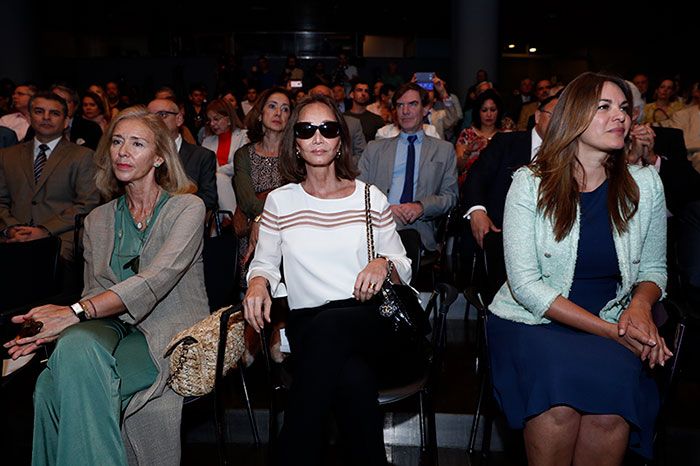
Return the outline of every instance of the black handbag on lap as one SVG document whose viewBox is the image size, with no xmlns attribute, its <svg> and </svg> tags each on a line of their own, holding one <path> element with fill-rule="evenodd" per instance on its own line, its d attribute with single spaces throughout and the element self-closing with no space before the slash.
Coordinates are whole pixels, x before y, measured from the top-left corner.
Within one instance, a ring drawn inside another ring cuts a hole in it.
<svg viewBox="0 0 700 466">
<path fill-rule="evenodd" d="M 411 340 L 425 341 L 425 337 L 430 331 L 430 325 L 427 314 L 423 309 L 418 298 L 417 292 L 409 286 L 404 284 L 395 284 L 391 282 L 389 273 L 382 284 L 380 292 L 378 296 L 381 301 L 379 305 L 379 314 L 389 322 L 393 331 Z M 374 241 L 371 212 L 370 189 L 370 184 L 365 184 L 365 209 L 368 253 L 368 263 L 375 258 Z"/>
</svg>

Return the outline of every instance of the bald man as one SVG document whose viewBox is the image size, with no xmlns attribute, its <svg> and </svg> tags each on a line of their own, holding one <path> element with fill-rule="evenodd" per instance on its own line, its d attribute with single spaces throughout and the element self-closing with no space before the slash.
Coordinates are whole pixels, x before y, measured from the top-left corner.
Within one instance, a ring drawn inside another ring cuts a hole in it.
<svg viewBox="0 0 700 466">
<path fill-rule="evenodd" d="M 343 115 L 347 125 L 351 141 L 351 149 L 354 159 L 358 161 L 365 149 L 367 144 L 362 129 L 360 121 L 356 118 L 348 115 Z M 323 95 L 333 99 L 333 91 L 328 86 L 322 85 L 317 85 L 309 90 L 309 95 Z"/>
<path fill-rule="evenodd" d="M 212 210 L 218 207 L 218 200 L 216 180 L 216 171 L 217 167 L 216 156 L 212 151 L 189 143 L 183 140 L 179 130 L 184 123 L 184 115 L 182 110 L 174 101 L 167 99 L 155 99 L 148 104 L 148 111 L 161 117 L 176 145 L 181 161 L 188 176 L 197 186 L 198 190 L 196 195 L 202 199 L 207 209 Z"/>
</svg>

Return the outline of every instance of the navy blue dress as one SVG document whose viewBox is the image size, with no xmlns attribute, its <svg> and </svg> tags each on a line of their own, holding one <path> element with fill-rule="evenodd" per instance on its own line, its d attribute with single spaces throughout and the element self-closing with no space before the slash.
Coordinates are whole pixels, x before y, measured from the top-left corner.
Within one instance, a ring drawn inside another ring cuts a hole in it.
<svg viewBox="0 0 700 466">
<path fill-rule="evenodd" d="M 654 424 L 659 405 L 658 393 L 655 383 L 646 373 L 639 358 L 616 341 L 583 332 L 556 322 L 539 325 L 528 325 L 506 320 L 490 313 L 487 327 L 491 360 L 494 393 L 512 428 L 523 428 L 527 420 L 557 405 L 571 406 L 583 414 L 619 414 L 631 425 L 630 448 L 643 456 L 651 458 Z M 596 315 L 615 296 L 620 277 L 618 262 L 606 203 L 608 187 L 607 181 L 593 192 L 581 194 L 581 223 L 579 244 L 574 277 L 568 299 Z"/>
</svg>

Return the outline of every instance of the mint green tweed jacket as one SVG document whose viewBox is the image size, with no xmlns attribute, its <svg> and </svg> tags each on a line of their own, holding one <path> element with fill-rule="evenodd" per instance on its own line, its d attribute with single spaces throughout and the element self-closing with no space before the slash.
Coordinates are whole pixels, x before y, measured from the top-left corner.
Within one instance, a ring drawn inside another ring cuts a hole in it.
<svg viewBox="0 0 700 466">
<path fill-rule="evenodd" d="M 577 254 L 580 228 L 580 208 L 570 233 L 560 242 L 555 241 L 552 223 L 537 208 L 537 195 L 540 181 L 527 166 L 516 171 L 506 201 L 503 226 L 505 263 L 508 279 L 498 292 L 489 308 L 496 315 L 505 319 L 532 325 L 551 322 L 543 316 L 557 296 L 567 297 L 572 285 Z M 666 213 L 663 187 L 659 176 L 652 167 L 629 166 L 629 170 L 641 191 L 637 214 L 629 221 L 626 233 L 618 234 L 613 227 L 613 235 L 622 279 L 614 299 L 607 303 L 600 313 L 600 317 L 609 322 L 616 323 L 629 302 L 635 285 L 644 281 L 654 282 L 664 292 L 667 280 L 666 263 Z"/>
</svg>

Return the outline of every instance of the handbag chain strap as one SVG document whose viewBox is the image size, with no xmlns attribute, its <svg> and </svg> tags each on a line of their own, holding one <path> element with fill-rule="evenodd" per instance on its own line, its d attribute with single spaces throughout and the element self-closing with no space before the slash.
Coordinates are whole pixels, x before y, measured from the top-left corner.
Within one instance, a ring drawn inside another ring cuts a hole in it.
<svg viewBox="0 0 700 466">
<path fill-rule="evenodd" d="M 372 223 L 371 212 L 370 189 L 370 185 L 365 183 L 365 188 L 364 192 L 365 198 L 365 208 L 366 224 L 367 246 L 368 263 L 375 258 L 374 241 L 373 228 Z"/>
</svg>

